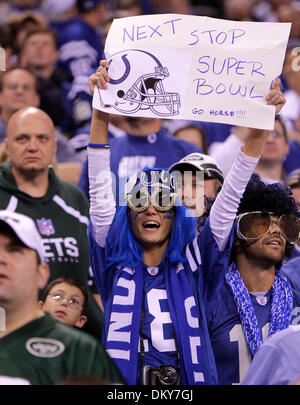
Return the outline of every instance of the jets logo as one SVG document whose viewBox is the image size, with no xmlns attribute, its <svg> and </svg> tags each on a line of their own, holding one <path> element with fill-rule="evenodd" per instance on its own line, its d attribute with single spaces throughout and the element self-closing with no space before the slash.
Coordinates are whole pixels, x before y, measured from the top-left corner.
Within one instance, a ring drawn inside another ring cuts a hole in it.
<svg viewBox="0 0 300 405">
<path fill-rule="evenodd" d="M 64 344 L 58 340 L 46 338 L 36 337 L 27 340 L 26 345 L 25 345 L 28 352 L 37 357 L 46 358 L 53 358 L 58 356 L 62 353 L 64 352 L 65 348 Z"/>
</svg>

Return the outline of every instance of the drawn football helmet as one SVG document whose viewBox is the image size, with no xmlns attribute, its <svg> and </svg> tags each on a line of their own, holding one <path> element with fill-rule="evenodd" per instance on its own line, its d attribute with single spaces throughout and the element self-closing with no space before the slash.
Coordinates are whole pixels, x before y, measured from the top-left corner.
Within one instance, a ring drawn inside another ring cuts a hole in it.
<svg viewBox="0 0 300 405">
<path fill-rule="evenodd" d="M 162 82 L 169 74 L 167 67 L 163 67 L 160 61 L 152 54 L 148 52 L 140 50 L 127 50 L 113 54 L 109 60 L 110 65 L 108 71 L 110 78 L 110 92 L 113 91 L 113 101 L 109 104 L 103 101 L 100 94 L 101 101 L 105 107 L 109 106 L 114 108 L 121 113 L 134 113 L 140 110 L 150 109 L 155 114 L 162 117 L 173 116 L 179 114 L 180 100 L 179 94 L 174 92 L 165 92 L 164 87 Z"/>
</svg>

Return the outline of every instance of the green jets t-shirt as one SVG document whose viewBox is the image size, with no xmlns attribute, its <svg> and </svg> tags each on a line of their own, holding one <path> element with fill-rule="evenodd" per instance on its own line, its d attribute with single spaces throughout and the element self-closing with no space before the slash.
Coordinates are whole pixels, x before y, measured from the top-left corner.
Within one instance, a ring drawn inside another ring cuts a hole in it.
<svg viewBox="0 0 300 405">
<path fill-rule="evenodd" d="M 72 377 L 80 377 L 85 378 L 90 377 L 106 383 L 124 383 L 117 368 L 100 343 L 90 335 L 63 324 L 56 320 L 51 315 L 47 314 L 32 321 L 24 326 L 0 339 L 0 380 L 5 377 L 11 377 L 21 379 L 25 382 L 35 385 L 44 385 L 59 384 Z"/>
<path fill-rule="evenodd" d="M 46 261 L 50 268 L 50 277 L 48 283 L 59 277 L 70 275 L 82 281 L 88 288 L 89 301 L 87 315 L 88 321 L 83 329 L 92 334 L 101 341 L 101 335 L 103 320 L 103 314 L 93 296 L 97 291 L 91 275 L 87 232 L 89 220 L 89 203 L 80 189 L 74 185 L 60 180 L 50 167 L 49 172 L 49 186 L 45 196 L 38 198 L 32 197 L 18 189 L 11 168 L 11 162 L 5 162 L 0 167 L 0 208 L 21 213 L 27 215 L 33 219 L 42 237 Z"/>
</svg>

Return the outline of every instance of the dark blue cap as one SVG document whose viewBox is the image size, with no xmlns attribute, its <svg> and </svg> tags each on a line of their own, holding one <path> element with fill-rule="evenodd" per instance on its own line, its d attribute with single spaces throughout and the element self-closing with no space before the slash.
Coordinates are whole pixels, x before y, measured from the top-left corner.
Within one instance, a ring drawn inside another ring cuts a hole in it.
<svg viewBox="0 0 300 405">
<path fill-rule="evenodd" d="M 92 10 L 94 8 L 100 3 L 104 1 L 105 0 L 77 0 L 76 4 L 79 12 L 83 12 Z"/>
</svg>

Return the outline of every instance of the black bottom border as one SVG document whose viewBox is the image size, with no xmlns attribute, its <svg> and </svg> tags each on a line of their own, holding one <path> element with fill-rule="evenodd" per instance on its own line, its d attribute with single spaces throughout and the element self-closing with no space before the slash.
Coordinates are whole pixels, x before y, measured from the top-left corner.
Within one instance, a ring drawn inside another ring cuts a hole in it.
<svg viewBox="0 0 300 405">
<path fill-rule="evenodd" d="M 264 397 L 269 400 L 274 396 L 275 399 L 283 399 L 287 401 L 289 394 L 295 398 L 295 394 L 300 393 L 300 386 L 295 385 L 283 386 L 218 386 L 180 386 L 176 387 L 148 386 L 103 385 L 75 385 L 37 386 L 29 385 L 27 386 L 1 386 L 0 390 L 7 400 L 12 395 L 14 399 L 17 395 L 23 400 L 27 397 L 38 398 L 40 403 L 41 395 L 48 401 L 52 399 L 57 400 L 57 395 L 68 395 L 68 400 L 73 399 L 84 403 L 81 405 L 86 405 L 86 401 L 95 400 L 107 403 L 122 401 L 132 404 L 142 404 L 150 402 L 164 400 L 183 403 L 196 403 L 203 399 L 204 394 L 207 402 L 215 398 L 225 399 L 228 394 L 232 401 L 232 394 L 236 400 L 238 396 L 245 401 L 248 394 L 255 394 L 257 399 L 261 402 Z"/>
</svg>

